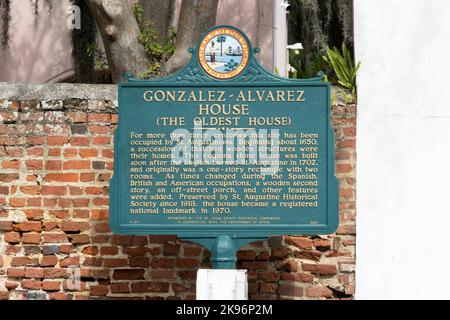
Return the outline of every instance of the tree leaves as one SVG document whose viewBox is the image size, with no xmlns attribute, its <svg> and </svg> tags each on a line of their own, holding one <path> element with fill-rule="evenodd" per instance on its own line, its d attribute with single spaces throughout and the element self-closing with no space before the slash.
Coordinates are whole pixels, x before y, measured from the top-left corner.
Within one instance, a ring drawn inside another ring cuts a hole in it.
<svg viewBox="0 0 450 320">
<path fill-rule="evenodd" d="M 326 53 L 328 54 L 322 58 L 329 63 L 332 69 L 336 75 L 338 79 L 338 83 L 351 91 L 352 95 L 356 96 L 356 74 L 360 67 L 360 61 L 355 67 L 352 56 L 344 41 L 342 44 L 342 54 L 335 46 L 333 49 L 327 48 Z"/>
</svg>

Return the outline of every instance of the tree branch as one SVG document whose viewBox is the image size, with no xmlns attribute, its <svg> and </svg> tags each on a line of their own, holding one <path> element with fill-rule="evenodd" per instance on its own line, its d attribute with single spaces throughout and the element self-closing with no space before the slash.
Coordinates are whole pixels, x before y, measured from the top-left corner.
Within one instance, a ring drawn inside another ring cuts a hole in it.
<svg viewBox="0 0 450 320">
<path fill-rule="evenodd" d="M 144 48 L 138 39 L 140 32 L 139 27 L 128 0 L 86 0 L 87 3 L 96 22 L 102 38 L 111 72 L 112 78 L 115 83 L 119 82 L 127 71 L 131 72 L 135 76 L 147 69 L 149 64 L 149 59 L 146 54 Z"/>
</svg>

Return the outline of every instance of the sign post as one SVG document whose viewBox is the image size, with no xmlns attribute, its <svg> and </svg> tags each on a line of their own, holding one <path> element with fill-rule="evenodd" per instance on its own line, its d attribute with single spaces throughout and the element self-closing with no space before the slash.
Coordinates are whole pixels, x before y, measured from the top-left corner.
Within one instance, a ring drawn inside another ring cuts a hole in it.
<svg viewBox="0 0 450 320">
<path fill-rule="evenodd" d="M 192 60 L 178 73 L 163 79 L 139 80 L 128 77 L 128 82 L 119 84 L 119 125 L 115 135 L 115 173 L 111 181 L 110 226 L 116 234 L 176 234 L 179 238 L 195 242 L 210 249 L 213 269 L 235 269 L 237 251 L 243 245 L 275 235 L 302 234 L 332 234 L 338 226 L 338 184 L 334 174 L 334 137 L 330 122 L 330 84 L 323 82 L 321 75 L 314 79 L 295 80 L 278 77 L 261 66 L 254 56 L 260 49 L 253 49 L 249 40 L 242 32 L 232 26 L 217 26 L 206 32 L 196 48 L 190 49 Z"/>
</svg>

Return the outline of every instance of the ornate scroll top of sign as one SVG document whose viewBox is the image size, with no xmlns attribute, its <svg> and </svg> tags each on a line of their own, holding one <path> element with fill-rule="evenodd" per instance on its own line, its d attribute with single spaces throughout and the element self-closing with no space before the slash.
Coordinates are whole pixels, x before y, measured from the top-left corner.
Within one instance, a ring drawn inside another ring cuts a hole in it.
<svg viewBox="0 0 450 320">
<path fill-rule="evenodd" d="M 189 63 L 178 73 L 165 78 L 146 80 L 128 78 L 128 82 L 119 84 L 119 125 L 115 135 L 115 172 L 111 182 L 110 227 L 117 234 L 175 234 L 182 238 L 197 242 L 211 249 L 213 265 L 227 268 L 233 267 L 234 253 L 241 245 L 273 235 L 299 234 L 329 234 L 336 230 L 338 223 L 338 185 L 334 173 L 334 137 L 330 122 L 330 84 L 322 81 L 322 77 L 300 80 L 286 79 L 273 74 L 260 65 L 254 56 L 259 50 L 253 49 L 247 37 L 236 28 L 229 26 L 216 26 L 204 34 L 196 48 L 189 49 L 193 56 Z"/>
</svg>

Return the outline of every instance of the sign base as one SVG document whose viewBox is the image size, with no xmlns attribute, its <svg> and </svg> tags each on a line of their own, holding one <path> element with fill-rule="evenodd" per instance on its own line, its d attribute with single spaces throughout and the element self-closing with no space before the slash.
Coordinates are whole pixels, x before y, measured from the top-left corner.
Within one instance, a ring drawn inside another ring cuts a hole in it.
<svg viewBox="0 0 450 320">
<path fill-rule="evenodd" d="M 199 269 L 197 273 L 197 282 L 196 286 L 197 290 L 197 300 L 248 300 L 248 293 L 247 270 L 223 269 Z"/>
</svg>

